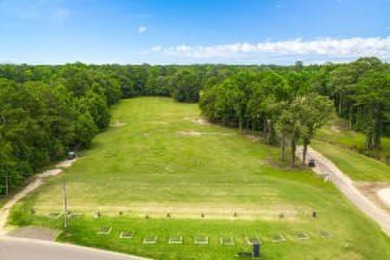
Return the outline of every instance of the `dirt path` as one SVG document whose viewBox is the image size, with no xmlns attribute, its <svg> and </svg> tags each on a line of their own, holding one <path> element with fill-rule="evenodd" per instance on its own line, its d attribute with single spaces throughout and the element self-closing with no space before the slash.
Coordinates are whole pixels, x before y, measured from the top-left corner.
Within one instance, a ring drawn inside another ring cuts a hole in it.
<svg viewBox="0 0 390 260">
<path fill-rule="evenodd" d="M 38 188 L 44 182 L 44 178 L 57 175 L 63 171 L 58 168 L 64 168 L 69 167 L 77 160 L 75 159 L 71 160 L 67 160 L 60 163 L 56 166 L 57 168 L 36 175 L 34 180 L 24 188 L 18 193 L 11 198 L 9 200 L 0 210 L 0 237 L 6 233 L 5 226 L 11 209 L 17 202 L 23 198 L 28 194 Z"/>
<path fill-rule="evenodd" d="M 347 176 L 334 164 L 327 158 L 320 153 L 309 147 L 307 155 L 307 159 L 314 159 L 316 162 L 316 167 L 313 168 L 313 171 L 320 175 L 327 174 L 330 181 L 332 181 L 339 190 L 356 206 L 366 215 L 376 222 L 389 237 L 390 235 L 390 215 L 384 210 L 371 201 L 360 191 L 356 188 L 351 179 Z M 302 147 L 299 146 L 297 155 L 302 159 Z"/>
<path fill-rule="evenodd" d="M 36 177 L 36 179 L 27 186 L 21 191 L 11 198 L 3 207 L 0 211 L 0 236 L 5 234 L 5 225 L 11 209 L 15 204 L 29 193 L 38 188 L 43 182 L 42 177 Z"/>
<path fill-rule="evenodd" d="M 45 237 L 37 237 L 37 232 L 42 232 L 37 228 L 28 228 L 23 230 L 19 230 L 19 234 L 15 234 L 18 236 L 22 235 L 24 237 L 13 237 L 6 234 L 5 225 L 11 209 L 15 204 L 29 193 L 35 190 L 43 183 L 45 178 L 59 174 L 60 172 L 58 168 L 63 168 L 70 167 L 75 160 L 76 159 L 62 162 L 56 166 L 57 168 L 36 175 L 35 179 L 21 191 L 11 198 L 0 210 L 0 259 L 25 260 L 25 259 L 36 260 L 50 260 L 54 259 L 61 260 L 82 260 L 86 259 L 103 260 L 147 260 L 147 258 L 138 257 L 119 253 L 74 245 L 58 243 L 51 241 L 43 241 L 46 240 L 51 240 L 52 236 L 49 229 L 44 231 L 45 234 L 39 234 L 40 236 L 45 235 Z M 24 238 L 29 236 L 32 238 Z"/>
</svg>

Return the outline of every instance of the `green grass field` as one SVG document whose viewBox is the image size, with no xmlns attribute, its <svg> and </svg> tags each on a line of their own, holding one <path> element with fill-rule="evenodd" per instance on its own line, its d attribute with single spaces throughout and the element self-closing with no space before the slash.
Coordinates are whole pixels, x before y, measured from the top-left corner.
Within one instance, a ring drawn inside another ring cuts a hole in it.
<svg viewBox="0 0 390 260">
<path fill-rule="evenodd" d="M 376 225 L 358 211 L 329 183 L 325 183 L 308 170 L 292 170 L 277 162 L 278 149 L 263 144 L 259 141 L 244 135 L 238 135 L 236 130 L 207 124 L 199 120 L 200 111 L 196 104 L 179 104 L 165 98 L 138 98 L 122 101 L 113 110 L 112 128 L 95 138 L 93 145 L 78 162 L 63 174 L 50 180 L 36 192 L 22 201 L 13 209 L 10 223 L 20 225 L 32 224 L 61 228 L 61 219 L 51 219 L 48 214 L 62 212 L 61 183 L 66 181 L 70 211 L 84 214 L 80 217 L 72 218 L 69 230 L 60 236 L 58 240 L 161 259 L 233 259 L 237 252 L 251 250 L 245 241 L 245 236 L 257 236 L 263 241 L 262 250 L 265 259 L 390 259 L 390 239 L 383 234 Z M 118 239 L 120 230 L 135 230 L 135 236 L 132 240 Z M 209 245 L 193 245 L 193 236 L 209 236 Z M 224 246 L 219 244 L 220 237 L 235 237 L 235 246 Z M 168 245 L 169 236 L 183 236 L 184 245 Z M 141 240 L 146 236 L 158 236 L 158 242 L 154 245 L 144 245 Z M 114 228 L 109 235 L 96 235 L 97 230 L 103 226 L 110 226 Z M 306 232 L 311 239 L 301 241 L 293 235 L 294 230 Z M 282 233 L 288 241 L 281 243 L 273 243 L 271 237 Z M 329 238 L 318 236 L 318 230 L 326 230 L 334 235 Z M 311 214 L 314 209 L 319 216 L 312 219 Z M 103 217 L 93 218 L 98 210 Z"/>
</svg>

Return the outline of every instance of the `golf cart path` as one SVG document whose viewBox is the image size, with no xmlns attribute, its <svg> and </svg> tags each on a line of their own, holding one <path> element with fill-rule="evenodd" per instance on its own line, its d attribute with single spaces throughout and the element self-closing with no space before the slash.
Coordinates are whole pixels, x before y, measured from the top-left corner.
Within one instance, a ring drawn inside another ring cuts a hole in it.
<svg viewBox="0 0 390 260">
<path fill-rule="evenodd" d="M 327 174 L 330 181 L 332 181 L 337 188 L 356 206 L 366 215 L 378 224 L 386 235 L 390 236 L 390 215 L 384 210 L 379 207 L 365 196 L 364 194 L 355 187 L 351 179 L 346 175 L 334 164 L 327 158 L 320 153 L 316 151 L 310 147 L 308 147 L 307 155 L 307 159 L 314 159 L 316 164 L 312 169 L 318 174 L 323 175 Z M 302 159 L 302 147 L 300 147 L 296 150 L 298 151 L 297 155 Z"/>
<path fill-rule="evenodd" d="M 62 172 L 59 168 L 69 167 L 75 160 L 68 160 L 57 165 L 57 169 L 50 170 L 40 174 L 37 174 L 33 181 L 22 190 L 7 201 L 7 202 L 0 210 L 0 260 L 24 260 L 28 258 L 30 260 L 83 260 L 87 259 L 102 260 L 136 260 L 147 259 L 139 257 L 123 254 L 97 249 L 90 248 L 74 245 L 59 243 L 51 241 L 45 241 L 36 239 L 11 237 L 6 235 L 6 231 L 5 226 L 12 207 L 20 200 L 43 184 L 45 178 L 49 176 L 54 176 Z"/>
<path fill-rule="evenodd" d="M 17 202 L 23 198 L 29 193 L 35 190 L 36 189 L 43 183 L 42 176 L 37 176 L 33 181 L 22 190 L 14 196 L 8 200 L 6 204 L 0 209 L 0 237 L 6 233 L 5 226 L 11 209 Z"/>
</svg>

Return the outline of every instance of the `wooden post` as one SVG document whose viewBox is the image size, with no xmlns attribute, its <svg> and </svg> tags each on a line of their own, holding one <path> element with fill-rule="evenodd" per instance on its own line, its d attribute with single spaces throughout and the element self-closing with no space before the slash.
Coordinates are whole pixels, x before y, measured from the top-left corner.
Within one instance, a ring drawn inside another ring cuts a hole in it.
<svg viewBox="0 0 390 260">
<path fill-rule="evenodd" d="M 64 179 L 62 188 L 63 198 L 63 206 L 64 222 L 64 228 L 66 229 L 68 226 L 68 212 L 67 205 L 67 201 L 66 184 Z"/>
</svg>

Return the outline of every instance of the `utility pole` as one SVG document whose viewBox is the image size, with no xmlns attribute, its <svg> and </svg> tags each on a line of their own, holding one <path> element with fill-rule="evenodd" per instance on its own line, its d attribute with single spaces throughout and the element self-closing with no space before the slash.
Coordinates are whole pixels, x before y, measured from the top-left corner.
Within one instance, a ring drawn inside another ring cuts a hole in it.
<svg viewBox="0 0 390 260">
<path fill-rule="evenodd" d="M 66 184 L 64 179 L 63 182 L 62 188 L 63 202 L 63 206 L 64 222 L 64 228 L 66 229 L 68 226 L 68 212 L 67 205 L 67 201 Z"/>
</svg>

